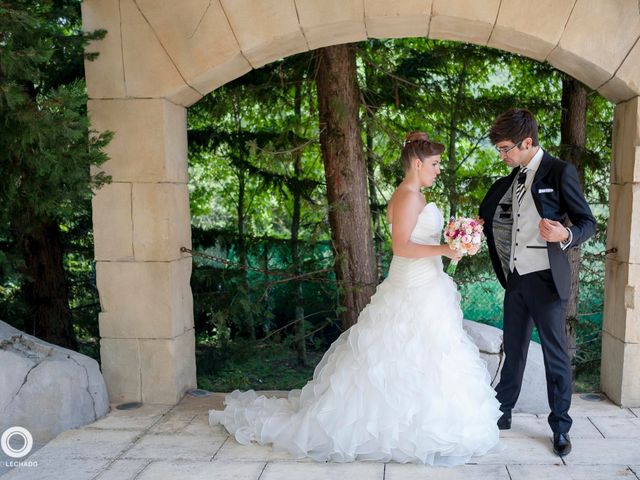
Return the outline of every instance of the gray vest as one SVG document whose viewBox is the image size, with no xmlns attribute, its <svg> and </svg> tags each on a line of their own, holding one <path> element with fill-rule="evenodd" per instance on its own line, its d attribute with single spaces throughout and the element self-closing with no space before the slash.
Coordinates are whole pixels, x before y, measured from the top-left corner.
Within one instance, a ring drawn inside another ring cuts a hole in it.
<svg viewBox="0 0 640 480">
<path fill-rule="evenodd" d="M 511 190 L 513 201 L 513 223 L 511 235 L 509 266 L 510 271 L 516 268 L 519 274 L 523 275 L 534 272 L 549 269 L 550 265 L 547 250 L 547 242 L 539 235 L 539 223 L 541 218 L 537 210 L 531 194 L 531 186 L 535 172 L 531 171 L 527 176 L 525 193 L 519 206 L 515 193 L 517 181 L 517 175 Z"/>
</svg>

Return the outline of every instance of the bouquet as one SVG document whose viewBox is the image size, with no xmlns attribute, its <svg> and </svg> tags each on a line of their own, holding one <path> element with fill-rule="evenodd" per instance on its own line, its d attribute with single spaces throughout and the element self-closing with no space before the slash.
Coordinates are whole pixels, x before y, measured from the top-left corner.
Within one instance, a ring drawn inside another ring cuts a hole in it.
<svg viewBox="0 0 640 480">
<path fill-rule="evenodd" d="M 445 239 L 450 248 L 464 255 L 474 255 L 480 250 L 482 242 L 485 238 L 483 232 L 483 220 L 476 218 L 469 218 L 463 217 L 453 218 L 452 216 L 444 232 Z M 453 275 L 457 266 L 457 261 L 452 260 L 447 268 L 447 274 Z"/>
</svg>

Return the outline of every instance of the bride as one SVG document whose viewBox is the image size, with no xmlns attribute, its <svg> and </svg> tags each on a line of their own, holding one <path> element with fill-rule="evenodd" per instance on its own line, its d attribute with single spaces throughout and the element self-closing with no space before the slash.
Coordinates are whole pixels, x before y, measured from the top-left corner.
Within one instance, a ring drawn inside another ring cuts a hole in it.
<svg viewBox="0 0 640 480">
<path fill-rule="evenodd" d="M 460 297 L 455 284 L 443 271 L 441 255 L 458 260 L 458 254 L 440 241 L 444 222 L 442 214 L 434 203 L 426 203 L 420 189 L 432 186 L 440 172 L 440 156 L 445 146 L 430 141 L 424 132 L 410 132 L 401 153 L 406 176 L 389 201 L 387 214 L 391 229 L 393 257 L 388 276 L 377 288 L 369 303 L 360 314 L 357 323 L 342 334 L 330 347 L 314 370 L 313 378 L 301 389 L 292 390 L 286 398 L 258 396 L 254 390 L 234 391 L 226 396 L 224 411 L 209 410 L 210 425 L 222 424 L 242 445 L 253 441 L 290 452 L 296 458 L 309 457 L 317 461 L 349 462 L 356 460 L 409 462 L 450 466 L 462 464 L 476 456 L 501 449 L 497 420 L 501 414 L 485 363 L 479 356 L 479 350 L 463 330 Z"/>
</svg>

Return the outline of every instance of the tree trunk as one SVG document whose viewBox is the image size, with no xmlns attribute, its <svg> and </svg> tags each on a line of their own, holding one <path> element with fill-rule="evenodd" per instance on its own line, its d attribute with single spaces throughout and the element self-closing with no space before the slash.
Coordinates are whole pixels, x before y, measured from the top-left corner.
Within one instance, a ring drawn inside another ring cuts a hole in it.
<svg viewBox="0 0 640 480">
<path fill-rule="evenodd" d="M 562 108 L 561 123 L 561 158 L 576 166 L 581 184 L 584 187 L 584 175 L 583 156 L 586 140 L 587 89 L 582 83 L 568 76 L 563 76 Z M 571 272 L 571 292 L 567 303 L 566 318 L 567 343 L 570 358 L 572 362 L 576 354 L 576 329 L 578 321 L 579 278 L 581 258 L 581 247 L 567 249 Z"/>
<path fill-rule="evenodd" d="M 368 188 L 370 208 L 372 215 L 374 238 L 374 252 L 376 263 L 377 283 L 384 281 L 383 263 L 384 247 L 384 238 L 382 232 L 381 206 L 377 200 L 375 176 L 375 157 L 373 151 L 373 134 L 371 126 L 373 122 L 374 113 L 370 112 L 368 116 L 366 108 L 363 115 L 366 141 L 366 157 Z M 372 74 L 370 65 L 366 64 L 364 70 L 364 76 L 365 88 L 369 88 L 369 80 Z M 361 97 L 364 105 L 364 97 Z"/>
<path fill-rule="evenodd" d="M 448 152 L 447 173 L 446 178 L 448 185 L 450 203 L 449 216 L 452 217 L 457 217 L 458 200 L 457 187 L 456 183 L 457 179 L 456 164 L 456 150 L 457 128 L 458 116 L 454 108 L 451 114 L 449 130 L 450 129 Z"/>
<path fill-rule="evenodd" d="M 302 291 L 302 282 L 295 280 L 292 285 L 293 289 L 295 314 L 295 342 L 296 346 L 297 362 L 299 366 L 307 366 L 307 356 L 305 334 L 304 311 L 304 305 Z M 299 232 L 301 213 L 301 207 L 302 193 L 299 187 L 293 188 L 293 211 L 291 227 L 291 248 L 292 262 L 294 275 L 302 274 L 299 253 Z M 298 83 L 295 88 L 294 108 L 297 121 L 298 126 L 301 120 L 301 84 Z M 302 169 L 301 160 L 302 154 L 300 150 L 296 149 L 294 155 L 294 174 L 296 179 L 300 181 L 302 174 Z"/>
<path fill-rule="evenodd" d="M 458 78 L 455 102 L 455 107 L 451 109 L 451 114 L 449 128 L 449 137 L 447 169 L 446 179 L 450 202 L 450 206 L 449 217 L 456 217 L 458 213 L 459 194 L 457 184 L 457 154 L 456 147 L 459 118 L 462 104 L 465 102 L 464 94 L 466 86 L 466 66 L 463 65 L 462 71 L 460 73 Z"/>
<path fill-rule="evenodd" d="M 356 77 L 355 49 L 352 43 L 319 49 L 316 56 L 317 66 L 316 79 L 319 111 L 320 141 L 325 170 L 329 208 L 329 217 L 335 261 L 334 267 L 339 287 L 342 326 L 345 330 L 357 322 L 358 314 L 369 301 L 376 284 L 376 272 L 371 229 L 371 218 L 367 194 L 366 171 L 358 118 L 360 100 Z"/>
<path fill-rule="evenodd" d="M 244 205 L 245 201 L 246 171 L 239 166 L 237 172 L 239 183 L 239 188 L 237 210 L 238 245 L 238 253 L 240 264 L 246 266 L 247 262 L 247 258 L 245 244 L 244 221 L 245 209 Z"/>
<path fill-rule="evenodd" d="M 244 227 L 245 207 L 246 172 L 242 167 L 238 167 L 239 193 L 237 211 L 238 239 L 238 252 L 240 264 L 246 266 L 248 261 L 246 248 Z M 252 312 L 248 309 L 245 313 L 245 327 L 248 335 L 251 340 L 256 340 L 254 320 Z M 241 273 L 243 279 L 242 284 L 247 296 L 250 294 L 250 290 L 247 275 L 247 271 L 243 270 Z"/>
<path fill-rule="evenodd" d="M 77 351 L 77 343 L 72 324 L 72 316 L 68 301 L 69 294 L 63 264 L 63 250 L 60 231 L 56 222 L 43 220 L 28 212 L 23 211 L 16 216 L 14 223 L 18 236 L 18 241 L 24 261 L 24 273 L 27 278 L 23 288 L 28 307 L 27 318 L 27 332 L 48 342 Z"/>
<path fill-rule="evenodd" d="M 384 242 L 382 231 L 380 208 L 377 201 L 375 177 L 375 162 L 373 152 L 373 138 L 368 123 L 365 128 L 366 132 L 366 138 L 367 150 L 366 155 L 368 187 L 369 193 L 369 200 L 373 223 L 374 233 L 374 247 L 377 281 L 381 282 L 384 278 L 382 263 L 383 258 Z"/>
</svg>

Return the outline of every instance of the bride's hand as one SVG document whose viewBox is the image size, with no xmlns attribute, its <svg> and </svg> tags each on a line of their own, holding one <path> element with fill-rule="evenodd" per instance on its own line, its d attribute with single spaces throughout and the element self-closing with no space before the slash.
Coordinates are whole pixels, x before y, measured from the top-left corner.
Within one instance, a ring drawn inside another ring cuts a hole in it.
<svg viewBox="0 0 640 480">
<path fill-rule="evenodd" d="M 449 258 L 453 261 L 457 262 L 460 261 L 463 255 L 459 252 L 450 248 L 449 245 L 445 244 L 441 246 L 443 246 L 443 255 Z"/>
</svg>

